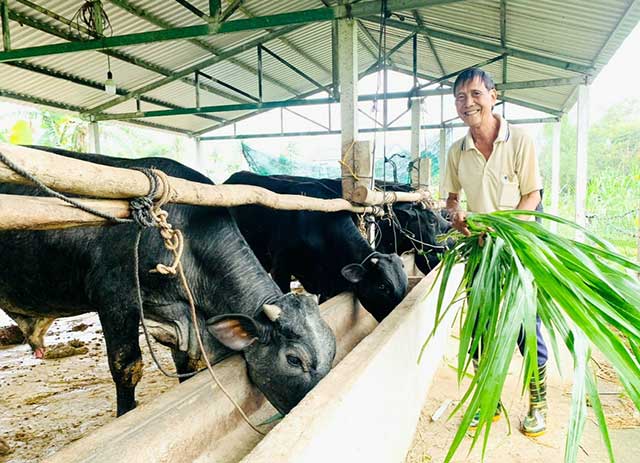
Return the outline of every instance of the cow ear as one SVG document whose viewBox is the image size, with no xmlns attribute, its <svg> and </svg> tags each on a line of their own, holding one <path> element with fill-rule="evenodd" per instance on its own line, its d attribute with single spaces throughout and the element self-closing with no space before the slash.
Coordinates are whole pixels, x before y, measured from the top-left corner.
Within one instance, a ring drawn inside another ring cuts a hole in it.
<svg viewBox="0 0 640 463">
<path fill-rule="evenodd" d="M 366 272 L 365 268 L 361 264 L 353 263 L 355 264 L 350 264 L 342 268 L 341 273 L 344 278 L 349 282 L 354 284 L 360 282 L 363 278 Z"/>
<path fill-rule="evenodd" d="M 259 339 L 260 329 L 256 321 L 252 318 L 242 314 L 226 314 L 210 318 L 206 321 L 206 325 L 209 332 L 219 341 L 227 347 L 233 350 L 240 351 L 248 347 Z"/>
</svg>

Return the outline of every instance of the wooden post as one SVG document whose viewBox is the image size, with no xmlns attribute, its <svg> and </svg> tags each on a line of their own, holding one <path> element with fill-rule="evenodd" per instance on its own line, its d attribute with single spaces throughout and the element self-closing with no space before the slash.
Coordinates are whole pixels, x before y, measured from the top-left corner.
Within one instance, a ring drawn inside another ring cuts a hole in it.
<svg viewBox="0 0 640 463">
<path fill-rule="evenodd" d="M 560 181 L 560 158 L 561 126 L 561 122 L 559 121 L 553 124 L 553 139 L 552 146 L 551 169 L 551 207 L 550 213 L 554 215 L 558 215 L 559 203 Z M 557 232 L 557 222 L 551 220 L 550 225 L 550 231 Z"/>
<path fill-rule="evenodd" d="M 579 85 L 578 90 L 578 112 L 577 135 L 576 174 L 575 199 L 575 222 L 584 227 L 586 223 L 585 213 L 586 203 L 587 171 L 588 153 L 588 136 L 589 122 L 588 118 L 589 108 L 589 89 L 587 85 Z M 576 241 L 584 241 L 584 236 L 582 232 L 576 230 L 575 237 Z"/>
</svg>

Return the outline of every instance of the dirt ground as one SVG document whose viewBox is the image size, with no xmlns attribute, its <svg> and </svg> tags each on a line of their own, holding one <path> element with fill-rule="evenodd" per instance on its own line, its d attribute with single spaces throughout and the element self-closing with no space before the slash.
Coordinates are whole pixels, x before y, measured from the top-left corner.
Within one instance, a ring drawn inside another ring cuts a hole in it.
<svg viewBox="0 0 640 463">
<path fill-rule="evenodd" d="M 484 462 L 525 463 L 559 463 L 564 461 L 564 450 L 571 398 L 571 375 L 572 363 L 568 353 L 564 350 L 561 354 L 562 378 L 552 360 L 548 381 L 548 401 L 550 406 L 547 433 L 537 438 L 528 438 L 519 431 L 521 422 L 527 411 L 527 397 L 521 397 L 522 383 L 521 376 L 522 357 L 516 352 L 502 395 L 502 400 L 508 411 L 511 423 L 511 433 L 504 417 L 492 426 Z M 461 412 L 446 420 L 468 386 L 468 379 L 458 388 L 455 369 L 457 343 L 454 339 L 449 345 L 449 351 L 435 378 L 422 411 L 411 448 L 407 455 L 405 463 L 443 463 L 462 416 Z M 624 394 L 612 371 L 603 360 L 599 359 L 598 386 L 606 415 L 617 463 L 634 463 L 639 461 L 640 447 L 640 415 L 631 402 Z M 608 459 L 593 412 L 590 408 L 577 460 L 583 463 L 606 463 Z M 472 439 L 467 436 L 451 461 L 458 463 L 480 463 L 482 439 L 469 454 L 469 449 Z M 430 418 L 443 404 L 447 411 L 435 422 Z"/>
<path fill-rule="evenodd" d="M 67 444 L 78 439 L 115 418 L 115 389 L 108 367 L 104 342 L 97 315 L 87 314 L 80 316 L 56 320 L 49 330 L 45 342 L 47 346 L 71 342 L 78 346 L 84 343 L 77 352 L 89 351 L 64 358 L 39 360 L 35 359 L 28 345 L 0 346 L 0 443 L 3 438 L 10 448 L 10 453 L 0 456 L 0 463 L 10 463 L 34 462 L 52 454 Z M 139 342 L 143 351 L 144 369 L 143 377 L 136 390 L 136 398 L 139 405 L 145 404 L 168 388 L 177 383 L 175 379 L 165 377 L 152 363 L 143 336 Z M 163 366 L 173 372 L 173 366 L 169 350 L 155 343 L 154 349 Z M 0 327 L 11 324 L 11 320 L 0 310 Z"/>
</svg>

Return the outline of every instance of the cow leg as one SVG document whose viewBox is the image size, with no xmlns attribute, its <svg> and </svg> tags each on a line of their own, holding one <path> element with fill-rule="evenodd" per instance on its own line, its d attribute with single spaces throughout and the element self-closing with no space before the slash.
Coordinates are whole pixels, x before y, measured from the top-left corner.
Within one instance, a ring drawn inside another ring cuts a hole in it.
<svg viewBox="0 0 640 463">
<path fill-rule="evenodd" d="M 45 346 L 44 345 L 44 336 L 55 319 L 56 318 L 42 317 L 29 317 L 10 312 L 5 311 L 16 323 L 24 335 L 28 343 L 32 349 L 36 358 L 41 359 L 44 357 Z"/>
<path fill-rule="evenodd" d="M 115 313 L 110 312 L 104 313 L 99 313 L 105 340 L 110 370 L 116 387 L 117 405 L 117 417 L 135 408 L 135 388 L 142 376 L 143 366 L 138 339 L 138 333 L 139 315 L 134 309 Z"/>
</svg>

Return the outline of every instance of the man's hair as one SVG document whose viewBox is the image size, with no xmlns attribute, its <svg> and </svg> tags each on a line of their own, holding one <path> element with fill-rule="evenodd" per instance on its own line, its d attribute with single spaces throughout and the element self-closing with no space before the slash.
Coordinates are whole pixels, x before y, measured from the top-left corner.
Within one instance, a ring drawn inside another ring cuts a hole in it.
<svg viewBox="0 0 640 463">
<path fill-rule="evenodd" d="M 494 89 L 495 85 L 491 76 L 489 73 L 479 68 L 472 67 L 464 70 L 457 77 L 454 83 L 453 87 L 453 91 L 454 95 L 459 86 L 467 82 L 473 81 L 477 78 L 481 79 L 488 91 L 489 90 Z"/>
</svg>

